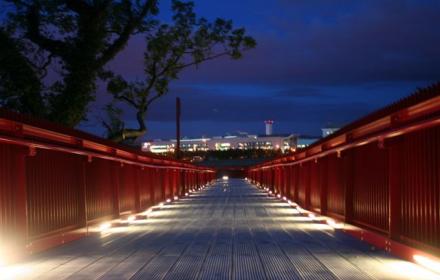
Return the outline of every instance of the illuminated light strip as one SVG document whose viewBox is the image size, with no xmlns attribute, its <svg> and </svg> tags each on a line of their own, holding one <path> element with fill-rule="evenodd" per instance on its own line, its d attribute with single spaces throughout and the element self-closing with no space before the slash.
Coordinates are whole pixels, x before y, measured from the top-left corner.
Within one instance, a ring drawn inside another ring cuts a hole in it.
<svg viewBox="0 0 440 280">
<path fill-rule="evenodd" d="M 440 274 L 440 262 L 439 260 L 435 260 L 426 256 L 418 255 L 417 254 L 413 256 L 413 260 L 418 264 L 436 273 Z"/>
</svg>

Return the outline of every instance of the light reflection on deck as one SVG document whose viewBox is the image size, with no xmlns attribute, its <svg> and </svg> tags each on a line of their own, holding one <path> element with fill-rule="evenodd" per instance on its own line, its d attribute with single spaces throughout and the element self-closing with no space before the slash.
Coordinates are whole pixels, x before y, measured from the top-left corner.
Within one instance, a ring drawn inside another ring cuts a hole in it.
<svg viewBox="0 0 440 280">
<path fill-rule="evenodd" d="M 35 257 L 29 262 L 1 268 L 0 278 L 35 279 L 237 279 L 440 279 L 438 275 L 416 264 L 400 260 L 342 233 L 326 223 L 293 208 L 285 201 L 269 197 L 243 180 L 228 180 L 179 200 L 147 213 L 148 219 L 140 219 L 124 221 L 117 227 L 112 227 L 105 230 L 96 229 L 99 234 L 68 244 Z"/>
</svg>

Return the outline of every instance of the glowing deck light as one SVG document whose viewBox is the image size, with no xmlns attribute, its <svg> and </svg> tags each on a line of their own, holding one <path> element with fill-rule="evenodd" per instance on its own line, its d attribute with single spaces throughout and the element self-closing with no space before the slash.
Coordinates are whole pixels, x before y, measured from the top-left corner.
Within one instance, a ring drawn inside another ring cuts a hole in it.
<svg viewBox="0 0 440 280">
<path fill-rule="evenodd" d="M 424 256 L 420 255 L 414 255 L 413 258 L 416 263 L 436 273 L 440 273 L 440 262 Z"/>
<path fill-rule="evenodd" d="M 0 268 L 6 265 L 6 254 L 5 250 L 1 247 L 0 248 Z"/>
<path fill-rule="evenodd" d="M 272 194 L 272 191 L 269 191 L 269 194 Z"/>
<path fill-rule="evenodd" d="M 226 181 L 227 180 L 230 178 L 227 176 L 223 176 L 222 179 Z"/>
<path fill-rule="evenodd" d="M 316 219 L 316 215 L 312 213 L 309 213 L 308 216 L 310 218 L 313 220 Z"/>
<path fill-rule="evenodd" d="M 14 266 L 6 267 L 8 266 L 2 267 L 0 265 L 0 272 L 2 279 L 24 279 L 24 278 L 28 279 L 32 273 L 33 271 L 31 267 L 30 266 L 20 265 L 12 265 Z"/>
<path fill-rule="evenodd" d="M 344 228 L 344 224 L 340 223 L 338 223 L 334 220 L 330 218 L 327 219 L 327 224 L 332 227 L 336 229 L 340 229 Z"/>
<path fill-rule="evenodd" d="M 185 196 L 189 196 L 189 193 L 185 193 Z"/>
<path fill-rule="evenodd" d="M 163 207 L 164 205 L 164 203 L 162 202 L 161 203 L 160 202 L 158 206 L 160 207 Z"/>
<path fill-rule="evenodd" d="M 281 194 L 278 194 L 277 197 L 280 198 L 281 198 Z"/>
<path fill-rule="evenodd" d="M 170 201 L 172 200 L 168 198 L 166 201 L 168 203 L 172 202 Z"/>
<path fill-rule="evenodd" d="M 127 219 L 128 222 L 130 223 L 136 220 L 136 218 L 133 214 L 131 217 L 130 215 Z"/>
<path fill-rule="evenodd" d="M 290 200 L 289 200 L 286 202 L 290 205 L 292 205 L 292 201 Z"/>
<path fill-rule="evenodd" d="M 174 196 L 174 200 L 178 200 L 180 198 L 178 196 Z"/>
<path fill-rule="evenodd" d="M 284 196 L 283 199 L 285 201 L 288 199 Z"/>
<path fill-rule="evenodd" d="M 111 227 L 111 223 L 107 222 L 106 223 L 102 223 L 99 227 L 100 232 L 101 231 L 105 231 L 110 229 Z"/>
</svg>

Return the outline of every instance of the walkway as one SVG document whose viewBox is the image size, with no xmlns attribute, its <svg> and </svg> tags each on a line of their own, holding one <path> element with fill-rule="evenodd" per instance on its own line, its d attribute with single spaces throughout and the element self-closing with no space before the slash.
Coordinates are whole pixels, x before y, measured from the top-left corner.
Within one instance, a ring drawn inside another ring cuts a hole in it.
<svg viewBox="0 0 440 280">
<path fill-rule="evenodd" d="M 324 224 L 314 222 L 287 204 L 274 198 L 270 198 L 261 191 L 243 180 L 228 180 L 193 194 L 189 197 L 164 206 L 159 210 L 153 211 L 147 220 L 139 220 L 130 225 L 110 229 L 100 235 L 91 236 L 50 251 L 35 258 L 34 262 L 23 264 L 2 273 L 3 277 L 6 273 L 17 272 L 22 278 L 35 279 L 159 279 L 303 279 L 436 279 L 435 275 L 417 265 L 396 259 L 381 251 L 376 251 L 368 245 L 335 230 Z"/>
</svg>

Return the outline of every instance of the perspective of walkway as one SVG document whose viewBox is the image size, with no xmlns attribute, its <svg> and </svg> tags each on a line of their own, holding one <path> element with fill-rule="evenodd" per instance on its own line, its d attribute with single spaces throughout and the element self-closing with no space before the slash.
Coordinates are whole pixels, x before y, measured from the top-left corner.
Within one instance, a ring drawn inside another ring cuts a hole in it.
<svg viewBox="0 0 440 280">
<path fill-rule="evenodd" d="M 211 186 L 172 203 L 166 204 L 148 214 L 148 219 L 138 219 L 119 226 L 106 229 L 101 233 L 65 245 L 34 257 L 31 261 L 11 267 L 12 272 L 4 271 L 0 277 L 8 277 L 8 273 L 15 272 L 22 279 L 224 279 L 440 279 L 440 276 L 415 264 L 397 259 L 325 224 L 316 222 L 285 202 L 267 194 L 244 180 L 231 179 L 217 182 Z"/>
</svg>

